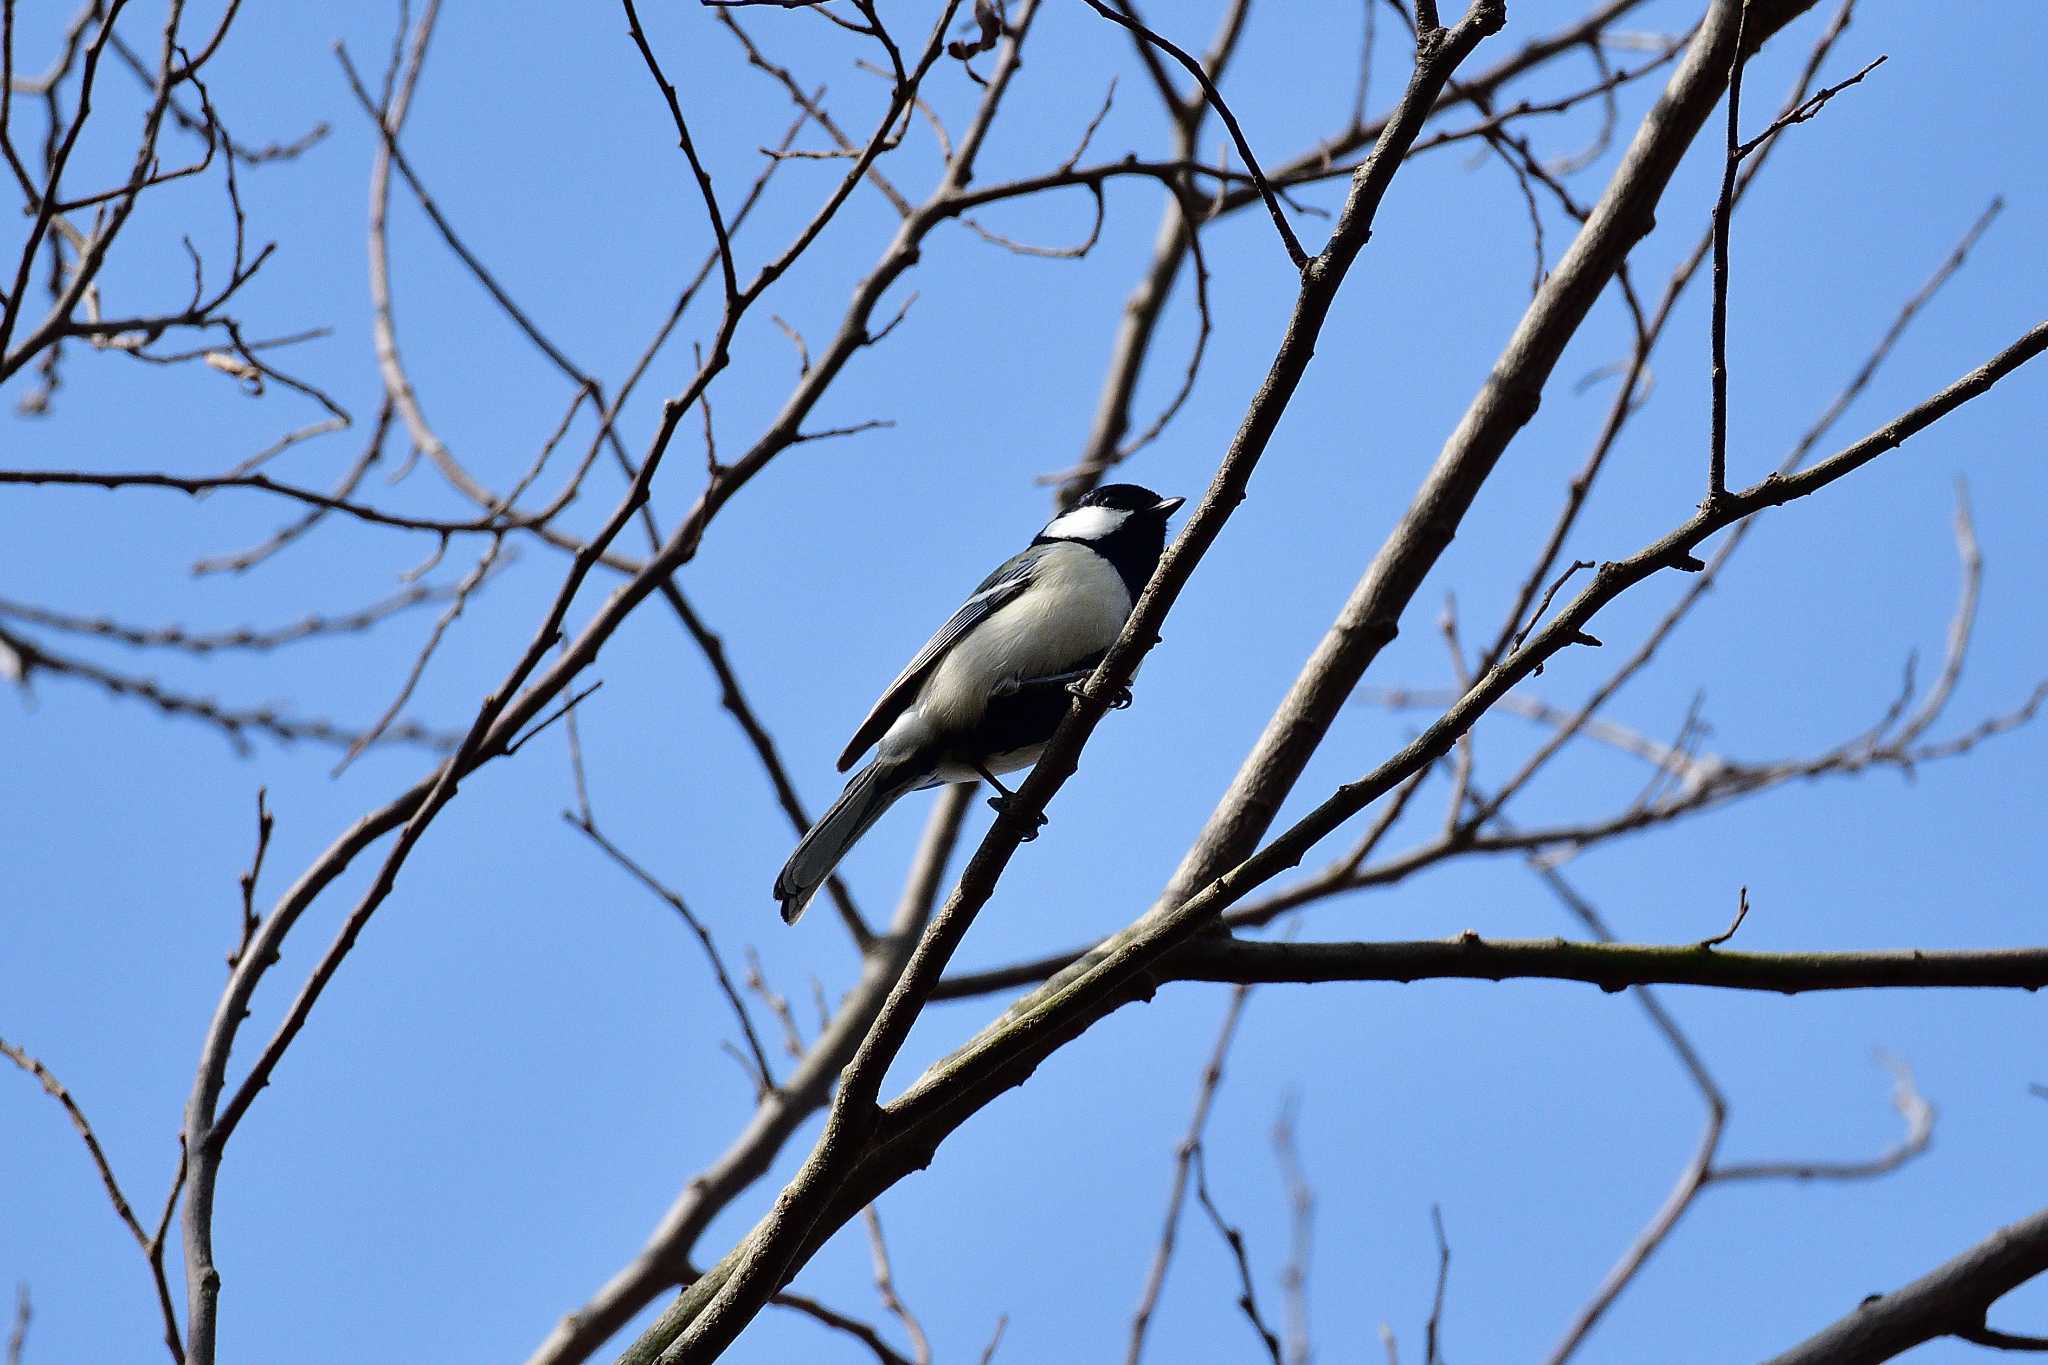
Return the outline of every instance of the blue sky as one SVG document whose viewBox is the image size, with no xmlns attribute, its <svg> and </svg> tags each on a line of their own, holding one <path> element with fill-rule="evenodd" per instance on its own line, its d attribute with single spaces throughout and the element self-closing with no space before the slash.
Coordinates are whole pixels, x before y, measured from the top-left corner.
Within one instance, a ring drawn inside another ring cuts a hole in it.
<svg viewBox="0 0 2048 1365">
<path fill-rule="evenodd" d="M 574 799 L 560 735 L 468 782 L 435 824 L 225 1159 L 218 1218 L 224 1360 L 521 1360 L 639 1244 L 751 1107 L 746 1077 L 716 1048 L 734 1032 L 690 934 L 559 819 Z M 1208 1133 L 1224 1211 L 1243 1227 L 1267 1312 L 1279 1312 L 1286 1197 L 1267 1134 L 1283 1104 L 1318 1196 L 1311 1306 L 1319 1359 L 1375 1359 L 1383 1320 L 1418 1360 L 1435 1270 L 1429 1209 L 1441 1205 L 1453 1250 L 1445 1353 L 1460 1362 L 1539 1359 L 1659 1201 L 1692 1150 L 1697 1096 L 1628 998 L 1563 984 L 1271 987 L 1253 994 Z M 1499 163 L 1456 149 L 1420 157 L 1399 176 L 1247 499 L 1177 606 L 1136 690 L 1018 858 L 959 956 L 963 968 L 1098 938 L 1127 922 L 1163 883 L 1274 704 L 1404 506 L 1529 298 L 1526 211 Z M 857 356 L 815 423 L 895 424 L 787 452 L 721 512 L 682 586 L 724 638 L 814 810 L 837 790 L 831 761 L 880 686 L 980 575 L 1048 513 L 1035 477 L 1071 464 L 1092 414 L 1115 320 L 1151 244 L 1156 188 L 1111 189 L 1102 238 L 1081 260 L 1029 259 L 953 227 L 932 238 L 884 313 L 917 291 L 903 327 Z M 336 754 L 260 741 L 240 757 L 208 729 L 48 677 L 0 701 L 0 826 L 9 830 L 0 1035 L 39 1054 L 72 1087 L 133 1199 L 153 1213 L 237 921 L 257 791 L 277 822 L 259 904 L 366 809 L 411 784 L 430 760 L 378 749 L 330 777 Z M 1880 1047 L 1912 1066 L 1939 1115 L 1930 1152 L 1873 1184 L 1779 1184 L 1711 1190 L 1576 1358 L 1588 1362 L 1753 1360 L 2036 1209 L 2048 1179 L 2042 1003 L 2028 995 L 1869 993 L 1793 999 L 1666 991 L 1732 1101 L 1728 1160 L 1875 1155 L 1898 1138 Z M 1965 8 L 1867 3 L 1822 73 L 1842 79 L 1880 52 L 1890 60 L 1785 140 L 1735 229 L 1731 479 L 1771 468 L 1992 197 L 2007 205 L 1963 270 L 1902 342 L 1826 448 L 1845 443 L 1974 366 L 2042 317 L 2048 162 L 2035 135 L 2048 12 L 2017 0 Z M 1608 713 L 1657 737 L 1676 730 L 1696 693 L 1716 751 L 1739 760 L 1824 750 L 1884 713 L 1913 650 L 1931 676 L 1957 591 L 1951 507 L 1965 476 L 1986 559 L 1977 640 L 1937 739 L 2018 705 L 2047 674 L 2038 586 L 2048 577 L 2047 378 L 2028 371 L 1822 496 L 1770 515 L 1689 624 Z M 944 1361 L 975 1358 L 1003 1314 L 999 1361 L 1119 1358 L 1224 988 L 1179 985 L 1123 1010 L 960 1130 L 929 1169 L 881 1201 L 898 1283 Z M 605 8 L 450 6 L 405 133 L 409 156 L 469 242 L 580 365 L 624 373 L 709 242 L 673 136 L 620 16 Z M 1626 937 L 1685 942 L 1719 930 L 1747 885 L 1749 949 L 2020 945 L 2040 942 L 2048 738 L 2034 728 L 1957 761 L 1796 785 L 1572 860 L 1565 870 Z M 829 914 L 777 922 L 767 895 L 792 836 L 692 644 L 658 608 L 617 634 L 581 713 L 593 801 L 606 833 L 681 891 L 736 962 L 749 944 L 807 1025 L 812 985 L 850 985 L 854 956 Z M 379 70 L 397 14 L 385 7 L 248 6 L 212 71 L 213 100 L 244 140 L 288 139 L 327 120 L 333 132 L 298 160 L 243 177 L 256 239 L 281 244 L 239 306 L 256 335 L 332 327 L 280 363 L 329 387 L 358 431 L 298 447 L 278 476 L 329 484 L 358 451 L 378 395 L 364 283 L 364 189 L 373 142 L 329 48 Z M 251 495 L 0 491 L 0 598 L 195 629 L 346 610 L 396 589 L 427 541 L 331 526 L 251 574 L 194 578 L 191 562 L 261 540 L 283 518 Z M 26 1281 L 36 1303 L 25 1360 L 149 1360 L 160 1350 L 146 1277 L 75 1136 L 28 1077 L 0 1085 L 0 1281 Z M 1622 356 L 1625 322 L 1604 300 L 1367 682 L 1441 686 L 1450 672 L 1432 621 L 1453 591 L 1470 640 L 1490 635 L 1606 409 L 1587 372 Z M 506 483 L 558 419 L 568 394 L 493 309 L 400 188 L 392 221 L 398 322 L 414 380 L 448 443 L 490 482 Z M 73 348 L 49 416 L 0 418 L 0 464 L 216 472 L 313 417 L 208 371 L 154 369 Z M 1216 331 L 1187 408 L 1128 475 L 1164 493 L 1196 494 L 1245 409 L 1291 299 L 1289 269 L 1267 220 L 1237 214 L 1207 235 Z M 1120 78 L 1093 151 L 1158 151 L 1161 122 L 1122 36 L 1070 0 L 1044 11 L 982 166 L 989 179 L 1056 166 Z M 1708 311 L 1703 287 L 1682 304 L 1639 415 L 1566 553 L 1617 559 L 1682 520 L 1703 491 Z M 263 656 L 144 657 L 43 640 L 244 705 L 283 703 L 361 725 L 393 696 L 434 610 Z M 864 188 L 743 331 L 712 410 L 723 450 L 760 433 L 797 374 L 773 311 L 817 346 L 886 242 L 894 215 Z M 1358 16 L 1256 9 L 1226 88 L 1249 136 L 1270 161 L 1307 145 L 1350 106 Z M 1306 937 L 1574 933 L 1540 882 L 1513 858 L 1460 862 L 1310 911 Z M 788 101 L 685 3 L 644 5 L 648 27 L 728 203 L 751 181 Z M 560 580 L 561 558 L 532 544 L 463 614 L 410 712 L 458 727 L 507 668 Z M 1185 1225 L 1152 1360 L 1256 1359 L 1225 1251 L 1198 1217 Z M 109 298 L 183 297 L 185 232 L 217 262 L 228 228 L 216 181 L 178 185 L 137 216 L 131 250 L 108 267 Z M 827 85 L 843 123 L 864 128 L 882 85 L 838 31 L 799 15 L 759 11 L 748 22 L 805 80 Z M 1590 816 L 1627 801 L 1641 770 L 1601 751 L 1560 762 L 1513 812 L 1530 823 Z M 1707 222 L 1718 165 L 1711 130 L 1681 170 L 1635 263 L 1656 289 Z M 1683 584 L 1659 579 L 1602 614 L 1603 652 L 1560 659 L 1531 694 L 1570 702 L 1653 626 Z M 1296 809 L 1374 765 L 1423 718 L 1352 705 L 1297 788 Z M 244 1048 L 259 1045 L 366 879 L 359 865 L 307 917 L 260 994 Z M 844 870 L 872 919 L 884 918 L 926 799 L 893 813 Z M 738 242 L 757 263 L 809 216 L 831 163 L 786 166 Z M 798 1288 L 879 1319 L 857 1229 L 816 1258 Z M 771 1312 L 731 1358 L 866 1358 L 846 1339 Z M 1809 14 L 1753 64 L 1745 122 L 1761 127 L 1826 17 Z M 1001 999 L 939 1006 L 919 1025 L 890 1087 L 968 1035 Z M 1065 243 L 1091 212 L 1079 192 L 990 211 L 1007 235 Z M 637 451 L 714 314 L 699 310 L 626 414 Z M 1184 279 L 1137 409 L 1171 396 L 1195 330 Z M 1478 730 L 1479 781 L 1499 781 L 1539 736 L 1501 714 Z M 102 175 L 125 156 L 133 92 L 111 90 L 103 139 L 80 151 Z M 427 515 L 464 509 L 425 469 L 373 496 Z M 1580 10 L 1521 0 L 1478 62 Z M 655 492 L 665 525 L 702 477 L 694 445 L 677 449 Z M 937 165 L 921 123 L 889 164 L 914 198 Z M 956 133 L 976 90 L 951 62 L 927 90 Z M 2048 1286 L 2012 1295 L 1992 1318 L 2016 1331 L 2048 1321 Z M 1372 105 L 1396 93 L 1406 59 L 1383 21 Z M 1151 6 L 1189 47 L 1207 41 L 1212 7 Z M 1591 113 L 1531 127 L 1545 155 L 1578 149 Z M 711 1229 L 713 1260 L 764 1208 L 758 1186 Z M 20 48 L 35 66 L 63 16 L 24 5 Z M 1696 6 L 1653 2 L 1629 20 L 1644 31 L 1682 28 Z M 617 492 L 602 482 L 570 519 L 595 526 Z M 1440 786 L 1394 844 L 1428 838 Z M 1622 94 L 1625 136 L 1656 80 Z M 1916 1362 L 1964 1360 L 1971 1348 L 1936 1342 Z"/>
</svg>

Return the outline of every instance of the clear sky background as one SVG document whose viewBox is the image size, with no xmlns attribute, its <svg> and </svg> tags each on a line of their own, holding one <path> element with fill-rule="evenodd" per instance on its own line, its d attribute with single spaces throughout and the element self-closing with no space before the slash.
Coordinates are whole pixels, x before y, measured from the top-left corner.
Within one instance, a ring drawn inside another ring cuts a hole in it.
<svg viewBox="0 0 2048 1365">
<path fill-rule="evenodd" d="M 562 822 L 570 769 L 558 733 L 468 783 L 408 866 L 229 1150 L 219 1198 L 223 1360 L 500 1362 L 521 1359 L 638 1247 L 682 1183 L 727 1145 L 750 1086 L 716 1042 L 734 1032 L 693 937 Z M 1453 1249 L 1444 1351 L 1459 1365 L 1539 1359 L 1650 1214 L 1691 1154 L 1702 1106 L 1628 997 L 1562 984 L 1272 987 L 1253 994 L 1207 1138 L 1213 1185 L 1277 1319 L 1288 1233 L 1285 1188 L 1267 1138 L 1284 1104 L 1318 1198 L 1310 1295 L 1318 1360 L 1378 1360 L 1381 1321 L 1420 1360 L 1440 1204 Z M 1129 712 L 1114 714 L 959 957 L 992 966 L 1111 933 L 1147 905 L 1362 570 L 1527 304 L 1527 211 L 1512 178 L 1466 146 L 1417 159 L 1398 178 L 1248 499 L 1170 617 Z M 1112 188 L 1100 244 L 1084 260 L 1008 254 L 955 225 L 884 305 L 918 291 L 906 322 L 837 383 L 817 422 L 896 424 L 843 441 L 799 446 L 755 479 L 721 515 L 681 581 L 719 632 L 814 810 L 837 791 L 832 759 L 880 686 L 990 565 L 1019 548 L 1048 513 L 1037 475 L 1070 465 L 1085 434 L 1122 302 L 1150 249 L 1157 187 Z M 336 753 L 260 741 L 239 757 L 216 732 L 60 678 L 0 698 L 0 1034 L 40 1055 L 72 1087 L 140 1209 L 157 1208 L 267 786 L 276 823 L 259 904 L 361 813 L 417 779 L 429 758 L 403 747 L 330 775 Z M 1874 1049 L 1909 1063 L 1939 1113 L 1932 1150 L 1870 1184 L 1759 1183 L 1710 1191 L 1577 1358 L 1726 1362 L 1770 1354 L 2031 1211 L 2048 1191 L 2044 1002 L 2027 994 L 1863 993 L 1797 999 L 1668 990 L 1733 1105 L 1725 1157 L 1858 1159 L 1894 1143 L 1901 1127 Z M 2048 9 L 2025 0 L 1946 6 L 1868 0 L 1822 75 L 1891 60 L 1788 139 L 1737 219 L 1731 308 L 1732 480 L 1771 468 L 1995 194 L 2008 206 L 1854 408 L 1829 448 L 1880 424 L 2015 338 L 2044 314 L 2048 158 L 2038 134 Z M 1669 737 L 1698 692 L 1717 752 L 1745 761 L 1810 754 L 1886 712 L 1908 655 L 1938 660 L 1957 590 L 1953 481 L 1966 476 L 1987 564 L 1976 644 L 1937 739 L 2009 710 L 2044 677 L 2048 374 L 2030 369 L 1855 477 L 1769 516 L 1716 590 L 1610 715 Z M 1225 988 L 1182 985 L 1114 1016 L 991 1106 L 881 1203 L 900 1287 L 944 1361 L 975 1360 L 1000 1316 L 1009 1322 L 997 1361 L 1118 1359 Z M 577 362 L 615 383 L 709 242 L 672 130 L 615 8 L 452 4 L 437 34 L 404 141 L 422 176 L 477 251 Z M 1566 869 L 1626 937 L 1697 940 L 1724 926 L 1747 885 L 1754 910 L 1740 934 L 1749 949 L 2020 945 L 2042 942 L 2048 730 L 2024 729 L 1908 779 L 1893 770 L 1799 785 L 1585 855 Z M 748 944 L 808 1021 L 812 981 L 836 994 L 855 958 L 823 910 L 787 931 L 767 890 L 791 835 L 690 640 L 656 604 L 620 631 L 580 714 L 596 809 L 608 835 L 677 887 L 737 960 Z M 379 382 L 371 359 L 362 220 L 372 140 L 330 46 L 379 71 L 397 18 L 389 6 L 249 5 L 213 69 L 212 97 L 241 139 L 291 139 L 318 121 L 334 133 L 300 159 L 242 180 L 255 239 L 281 243 L 238 309 L 257 334 L 333 329 L 281 359 L 355 414 L 359 430 L 293 451 L 275 472 L 329 484 L 358 451 Z M 396 588 L 430 546 L 420 537 L 328 527 L 249 575 L 194 578 L 192 561 L 259 541 L 289 513 L 251 494 L 0 492 L 0 598 L 196 629 L 348 610 Z M 157 1360 L 155 1311 L 140 1258 L 107 1207 L 76 1136 L 27 1076 L 0 1077 L 0 1282 L 25 1282 L 35 1301 L 29 1363 Z M 1625 354 L 1626 330 L 1610 296 L 1561 361 L 1540 413 L 1509 453 L 1368 683 L 1444 686 L 1450 671 L 1432 623 L 1454 591 L 1470 638 L 1490 637 L 1610 399 L 1574 381 Z M 392 241 L 401 340 L 428 413 L 488 482 L 523 470 L 568 392 L 395 191 Z M 0 464 L 214 473 L 319 414 L 197 368 L 159 370 L 73 348 L 50 416 L 0 418 Z M 1272 226 L 1255 211 L 1208 236 L 1216 333 L 1192 402 L 1128 475 L 1164 493 L 1201 492 L 1271 355 L 1293 290 Z M 1101 155 L 1165 146 L 1157 109 L 1124 38 L 1073 0 L 1049 0 L 983 163 L 991 178 L 1057 166 L 1119 76 Z M 1622 557 L 1682 519 L 1702 493 L 1707 435 L 1706 291 L 1682 304 L 1646 407 L 1565 551 L 1584 560 Z M 240 704 L 284 703 L 361 725 L 393 696 L 434 610 L 263 656 L 138 657 L 35 637 Z M 1336 125 L 1349 107 L 1359 36 L 1358 6 L 1257 6 L 1227 88 L 1249 137 L 1274 162 Z M 866 187 L 749 323 L 712 403 L 722 449 L 760 433 L 797 373 L 771 310 L 818 345 L 895 227 Z M 1307 938 L 1437 937 L 1472 928 L 1490 937 L 1577 933 L 1519 861 L 1462 862 L 1307 914 Z M 787 102 L 693 3 L 644 4 L 651 32 L 728 204 L 791 118 Z M 409 713 L 459 727 L 532 628 L 565 562 L 533 545 L 472 604 Z M 1193 1216 L 1155 1325 L 1151 1360 L 1230 1363 L 1258 1358 L 1221 1242 Z M 183 296 L 189 234 L 219 261 L 227 214 L 213 180 L 169 190 L 139 219 L 108 298 L 135 307 Z M 755 11 L 752 30 L 864 129 L 882 86 L 847 36 L 802 15 Z M 1718 160 L 1710 130 L 1688 158 L 1635 260 L 1647 293 L 1707 224 Z M 1586 818 L 1624 803 L 1645 774 L 1607 753 L 1559 763 L 1514 812 L 1518 820 Z M 1605 650 L 1560 659 L 1530 694 L 1569 703 L 1605 674 L 1683 588 L 1667 575 L 1601 615 Z M 1374 765 L 1423 720 L 1352 705 L 1297 790 L 1297 808 Z M 264 987 L 243 1047 L 259 1045 L 367 876 L 356 869 L 312 911 Z M 906 802 L 844 869 L 872 918 L 891 904 L 928 797 Z M 839 171 L 831 162 L 787 166 L 738 241 L 758 263 L 789 235 Z M 777 1310 L 731 1353 L 742 1361 L 867 1359 L 849 1340 Z M 818 1255 L 798 1287 L 879 1318 L 858 1228 Z M 701 308 L 626 416 L 640 450 L 716 315 Z M 890 1089 L 1001 1008 L 1001 998 L 933 1007 Z M 1084 194 L 1005 207 L 988 227 L 1062 243 L 1085 232 Z M 1832 6 L 1783 35 L 1750 70 L 1760 128 Z M 1184 277 L 1148 371 L 1140 412 L 1172 393 L 1195 326 Z M 1479 64 L 1581 12 L 1565 0 L 1518 0 Z M 1500 780 L 1539 735 L 1491 717 L 1477 733 L 1481 784 Z M 108 114 L 84 165 L 108 173 L 132 136 L 133 93 L 109 77 Z M 687 441 L 656 483 L 671 520 L 696 495 L 703 467 Z M 64 17 L 54 0 L 20 5 L 22 66 L 37 65 Z M 1591 199 L 1659 82 L 1622 92 L 1622 136 L 1572 183 Z M 456 515 L 429 469 L 395 489 L 373 478 L 377 500 Z M 773 1193 L 765 1181 L 712 1227 L 708 1262 L 746 1231 Z M 921 122 L 890 173 L 920 197 L 938 164 Z M 926 93 L 956 132 L 976 89 L 952 62 Z M 1407 65 L 1384 14 L 1372 104 L 1384 107 Z M 2048 1331 L 2048 1283 L 2016 1294 L 1994 1322 Z M 1205 42 L 1216 7 L 1151 5 L 1168 32 Z M 1584 146 L 1591 112 L 1530 128 L 1540 152 Z M 1676 31 L 1697 4 L 1650 3 L 1628 25 Z M 615 480 L 587 494 L 571 521 L 588 528 L 611 506 Z M 1429 838 L 1439 786 L 1394 843 Z M 1910 1357 L 1923 1365 L 1974 1357 L 1952 1340 Z M 816 1129 L 786 1149 L 771 1180 L 787 1177 Z M 1554 263 L 1569 226 L 1545 207 Z"/>
</svg>

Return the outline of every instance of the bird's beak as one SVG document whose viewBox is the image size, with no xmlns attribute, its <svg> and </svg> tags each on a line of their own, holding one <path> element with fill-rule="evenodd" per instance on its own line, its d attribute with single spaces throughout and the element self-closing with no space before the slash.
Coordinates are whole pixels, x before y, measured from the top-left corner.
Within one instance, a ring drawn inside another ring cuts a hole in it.
<svg viewBox="0 0 2048 1365">
<path fill-rule="evenodd" d="M 1172 497 L 1161 500 L 1152 510 L 1163 519 L 1169 517 L 1183 505 L 1186 500 L 1182 497 Z"/>
</svg>

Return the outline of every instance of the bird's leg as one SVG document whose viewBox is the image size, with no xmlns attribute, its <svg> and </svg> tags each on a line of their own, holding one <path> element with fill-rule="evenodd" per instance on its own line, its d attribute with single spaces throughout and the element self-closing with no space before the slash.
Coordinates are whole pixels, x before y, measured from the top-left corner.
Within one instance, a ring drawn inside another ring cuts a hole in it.
<svg viewBox="0 0 2048 1365">
<path fill-rule="evenodd" d="M 1001 783 L 995 775 L 979 762 L 968 760 L 969 765 L 1000 794 L 987 800 L 990 808 L 1000 814 L 1006 809 L 1008 802 L 1014 799 L 1016 794 Z M 1038 829 L 1048 823 L 1048 817 L 1041 812 L 1037 817 L 1035 825 L 1021 836 L 1020 842 L 1032 842 L 1038 837 Z"/>
</svg>

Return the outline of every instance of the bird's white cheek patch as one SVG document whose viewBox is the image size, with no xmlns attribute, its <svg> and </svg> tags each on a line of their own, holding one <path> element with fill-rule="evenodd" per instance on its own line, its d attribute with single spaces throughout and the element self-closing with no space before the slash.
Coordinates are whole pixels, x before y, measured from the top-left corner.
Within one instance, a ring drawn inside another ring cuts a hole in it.
<svg viewBox="0 0 2048 1365">
<path fill-rule="evenodd" d="M 1131 513 L 1097 506 L 1076 508 L 1056 518 L 1046 526 L 1042 534 L 1057 539 L 1088 540 L 1098 539 L 1113 533 Z"/>
</svg>

